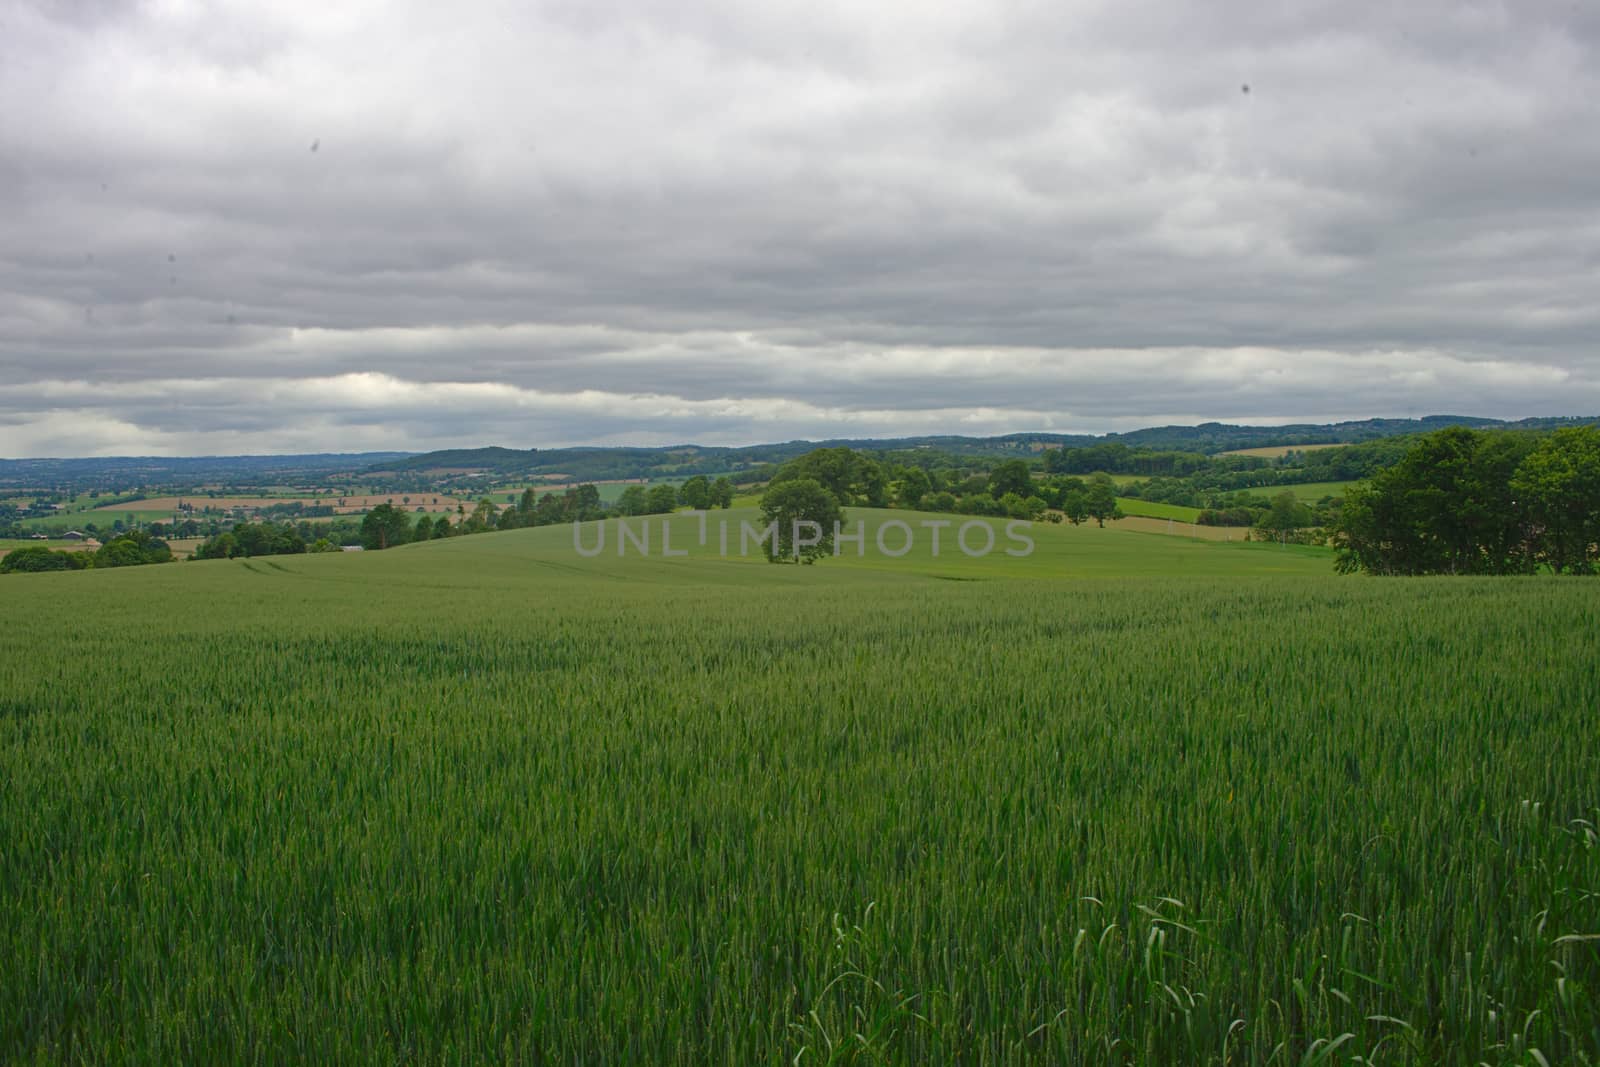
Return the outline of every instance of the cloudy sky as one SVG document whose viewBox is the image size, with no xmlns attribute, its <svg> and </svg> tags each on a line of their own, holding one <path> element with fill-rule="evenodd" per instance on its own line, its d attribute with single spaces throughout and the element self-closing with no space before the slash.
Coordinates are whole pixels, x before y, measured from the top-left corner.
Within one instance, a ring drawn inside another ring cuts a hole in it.
<svg viewBox="0 0 1600 1067">
<path fill-rule="evenodd" d="M 935 432 L 1101 431 L 1213 419 L 1258 423 L 1427 414 L 1600 414 L 1600 7 L 1589 1 L 1026 0 L 578 0 L 477 2 L 0 0 L 0 456 L 337 451 L 482 445 L 722 443 Z"/>
</svg>

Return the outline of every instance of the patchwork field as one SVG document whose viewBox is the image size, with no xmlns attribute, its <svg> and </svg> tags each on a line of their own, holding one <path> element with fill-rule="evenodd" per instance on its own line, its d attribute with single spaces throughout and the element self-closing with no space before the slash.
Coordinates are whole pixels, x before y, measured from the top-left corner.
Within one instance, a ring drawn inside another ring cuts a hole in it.
<svg viewBox="0 0 1600 1067">
<path fill-rule="evenodd" d="M 1268 446 L 1231 450 L 1219 454 L 1224 455 L 1253 456 L 1267 458 L 1278 458 L 1291 453 L 1300 452 L 1308 452 L 1330 448 L 1343 447 L 1342 443 L 1335 442 L 1331 443 L 1307 444 L 1280 446 Z"/>
<path fill-rule="evenodd" d="M 382 551 L 1 577 L 9 625 L 0 668 L 0 1062 L 634 1063 L 1583 1064 L 1600 1059 L 1600 730 L 1600 602 L 1583 579 L 1387 581 L 1333 576 L 1325 550 L 1195 542 L 1111 528 L 1036 526 L 1031 556 L 973 559 L 923 541 L 899 560 L 851 554 L 807 567 L 717 557 L 718 527 L 667 519 L 677 557 L 635 551 L 579 556 L 566 526 L 469 537 Z M 855 511 L 874 542 L 878 523 L 924 515 Z"/>
<path fill-rule="evenodd" d="M 130 504 L 101 506 L 91 510 L 115 515 L 128 511 L 146 512 L 171 516 L 183 504 L 189 504 L 197 514 L 207 509 L 224 510 L 235 508 L 260 509 L 296 502 L 310 506 L 331 506 L 339 513 L 363 512 L 386 502 L 410 510 L 424 507 L 431 511 L 455 511 L 458 505 L 465 505 L 470 509 L 476 500 L 431 493 L 387 493 L 381 494 L 323 495 L 254 497 L 246 496 L 198 496 L 149 498 Z"/>
</svg>

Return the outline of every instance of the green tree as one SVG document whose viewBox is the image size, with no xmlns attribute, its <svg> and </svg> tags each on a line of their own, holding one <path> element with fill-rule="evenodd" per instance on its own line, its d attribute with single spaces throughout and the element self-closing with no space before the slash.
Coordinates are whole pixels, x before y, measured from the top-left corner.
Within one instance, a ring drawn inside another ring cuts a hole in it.
<svg viewBox="0 0 1600 1067">
<path fill-rule="evenodd" d="M 663 514 L 672 512 L 677 508 L 678 495 L 676 487 L 668 483 L 662 483 L 650 488 L 648 492 L 646 514 Z"/>
<path fill-rule="evenodd" d="M 1538 441 L 1527 433 L 1483 433 L 1455 426 L 1418 439 L 1397 463 L 1376 473 L 1366 487 L 1356 487 L 1347 493 L 1334 535 L 1338 570 L 1394 575 L 1523 573 L 1535 566 L 1534 547 L 1529 537 L 1528 502 L 1513 491 L 1513 477 Z"/>
<path fill-rule="evenodd" d="M 899 476 L 896 497 L 900 506 L 910 509 L 917 509 L 921 507 L 924 498 L 932 489 L 932 482 L 927 472 L 920 467 L 910 466 L 902 468 Z"/>
<path fill-rule="evenodd" d="M 364 547 L 374 550 L 382 550 L 404 544 L 409 540 L 412 528 L 410 516 L 404 511 L 386 502 L 374 508 L 365 515 L 361 524 L 361 539 Z"/>
<path fill-rule="evenodd" d="M 621 494 L 617 502 L 616 508 L 619 514 L 629 517 L 645 514 L 649 504 L 648 497 L 648 492 L 644 486 L 635 484 L 626 487 Z"/>
<path fill-rule="evenodd" d="M 711 504 L 711 482 L 703 475 L 695 475 L 684 482 L 678 491 L 678 501 L 691 509 L 700 510 L 706 510 Z"/>
<path fill-rule="evenodd" d="M 206 540 L 196 547 L 192 557 L 197 560 L 226 559 L 233 558 L 240 553 L 236 537 L 232 532 L 224 532 Z"/>
<path fill-rule="evenodd" d="M 479 500 L 472 513 L 467 520 L 465 533 L 481 533 L 495 528 L 499 508 L 489 497 L 484 497 Z"/>
<path fill-rule="evenodd" d="M 598 519 L 605 515 L 599 491 L 596 485 L 587 483 L 569 488 L 563 496 L 564 521 L 571 522 Z"/>
<path fill-rule="evenodd" d="M 772 484 L 787 481 L 809 479 L 817 481 L 832 494 L 841 505 L 858 504 L 873 507 L 887 506 L 887 480 L 881 465 L 869 456 L 846 447 L 813 450 L 785 464 L 772 478 Z"/>
<path fill-rule="evenodd" d="M 1285 538 L 1293 531 L 1313 524 L 1313 517 L 1310 508 L 1300 502 L 1292 490 L 1285 490 L 1274 496 L 1271 508 L 1256 524 L 1256 528 L 1281 540 Z"/>
<path fill-rule="evenodd" d="M 82 569 L 89 558 L 89 553 L 58 551 L 42 546 L 26 546 L 9 551 L 0 561 L 0 573 L 33 573 Z M 83 562 L 79 561 L 74 557 L 83 557 Z"/>
<path fill-rule="evenodd" d="M 412 533 L 412 539 L 419 542 L 433 539 L 433 520 L 425 513 L 416 520 Z"/>
<path fill-rule="evenodd" d="M 1021 500 L 1033 494 L 1034 489 L 1029 467 L 1026 461 L 1018 459 L 1004 461 L 994 466 L 988 478 L 988 490 L 995 499 L 1000 499 L 1008 494 L 1014 494 Z"/>
<path fill-rule="evenodd" d="M 731 508 L 735 494 L 734 484 L 726 477 L 719 477 L 711 484 L 710 497 L 711 505 L 725 509 Z"/>
<path fill-rule="evenodd" d="M 1087 517 L 1095 519 L 1102 529 L 1107 519 L 1118 519 L 1122 517 L 1122 513 L 1117 503 L 1114 484 L 1106 474 L 1097 474 L 1089 480 L 1087 492 L 1084 494 L 1083 505 Z"/>
<path fill-rule="evenodd" d="M 804 478 L 774 483 L 764 494 L 760 503 L 763 524 L 776 524 L 775 536 L 765 543 L 767 558 L 773 562 L 795 560 L 809 563 L 833 551 L 835 524 L 843 522 L 843 512 L 836 497 L 816 479 Z"/>
<path fill-rule="evenodd" d="M 1600 428 L 1592 426 L 1562 428 L 1544 440 L 1523 459 L 1512 479 L 1511 490 L 1516 501 L 1526 509 L 1537 558 L 1558 573 L 1595 574 L 1600 554 Z"/>
<path fill-rule="evenodd" d="M 564 520 L 565 512 L 565 506 L 561 496 L 552 491 L 541 495 L 534 514 L 534 524 L 540 526 L 558 524 Z"/>
</svg>

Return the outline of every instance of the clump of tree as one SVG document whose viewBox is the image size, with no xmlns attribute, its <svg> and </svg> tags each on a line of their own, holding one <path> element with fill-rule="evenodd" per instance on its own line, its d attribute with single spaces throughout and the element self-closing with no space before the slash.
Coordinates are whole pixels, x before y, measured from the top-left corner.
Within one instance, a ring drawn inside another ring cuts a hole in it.
<svg viewBox="0 0 1600 1067">
<path fill-rule="evenodd" d="M 143 530 L 131 529 L 123 532 L 103 544 L 94 554 L 94 568 L 132 566 L 172 562 L 173 556 L 167 543 Z"/>
<path fill-rule="evenodd" d="M 87 569 L 93 565 L 93 554 L 83 551 L 54 550 L 44 546 L 26 546 L 9 551 L 0 561 L 0 573 L 31 573 Z"/>
<path fill-rule="evenodd" d="M 173 556 L 167 543 L 142 530 L 128 530 L 111 539 L 92 552 L 53 550 L 43 546 L 27 546 L 12 551 L 0 560 L 0 573 L 57 571 L 107 568 L 171 562 Z"/>
<path fill-rule="evenodd" d="M 548 491 L 540 495 L 530 488 L 524 490 L 516 506 L 506 508 L 494 522 L 494 527 L 502 530 L 586 521 L 602 518 L 605 513 L 597 487 L 591 483 L 567 488 L 564 492 Z M 489 501 L 485 500 L 479 503 L 480 510 Z M 477 532 L 474 528 L 465 532 Z M 488 515 L 486 521 L 494 517 Z"/>
<path fill-rule="evenodd" d="M 230 530 L 208 539 L 198 546 L 192 555 L 196 559 L 221 559 L 305 553 L 309 546 L 293 525 L 269 523 L 238 523 Z"/>
<path fill-rule="evenodd" d="M 677 503 L 695 510 L 708 510 L 712 508 L 730 508 L 735 494 L 733 484 L 726 476 L 718 477 L 714 482 L 704 475 L 696 475 L 686 480 L 677 490 Z"/>
<path fill-rule="evenodd" d="M 1340 571 L 1390 575 L 1530 573 L 1544 566 L 1557 573 L 1594 574 L 1600 564 L 1600 428 L 1578 425 L 1541 437 L 1529 433 L 1451 428 L 1420 438 L 1398 463 L 1378 472 L 1367 485 L 1347 493 L 1334 535 Z"/>
<path fill-rule="evenodd" d="M 411 515 L 387 502 L 368 511 L 362 521 L 360 531 L 362 547 L 371 550 L 382 550 L 404 544 L 412 539 L 413 527 Z"/>
<path fill-rule="evenodd" d="M 762 544 L 769 562 L 794 561 L 809 564 L 833 551 L 836 524 L 843 524 L 844 514 L 835 495 L 816 478 L 799 478 L 780 481 L 771 485 L 762 497 L 760 507 L 762 521 L 773 533 Z"/>
<path fill-rule="evenodd" d="M 669 483 L 661 483 L 654 486 L 630 485 L 622 493 L 617 503 L 616 512 L 625 517 L 672 513 L 680 504 L 679 488 Z"/>
</svg>

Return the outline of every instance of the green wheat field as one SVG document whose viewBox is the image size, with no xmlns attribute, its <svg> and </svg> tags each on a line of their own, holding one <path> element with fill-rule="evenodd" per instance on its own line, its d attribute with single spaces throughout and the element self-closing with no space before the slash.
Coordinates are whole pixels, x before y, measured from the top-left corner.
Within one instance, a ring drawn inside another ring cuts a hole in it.
<svg viewBox="0 0 1600 1067">
<path fill-rule="evenodd" d="M 0 1061 L 13 1063 L 1086 1064 L 1600 1064 L 1600 598 L 1585 580 L 1336 578 L 1325 549 L 1214 543 L 1096 528 L 1034 527 L 1032 556 L 848 556 L 805 567 L 717 557 L 683 515 L 672 520 L 675 558 L 619 556 L 578 557 L 565 526 L 365 552 L 5 577 L 0 588 Z"/>
</svg>

